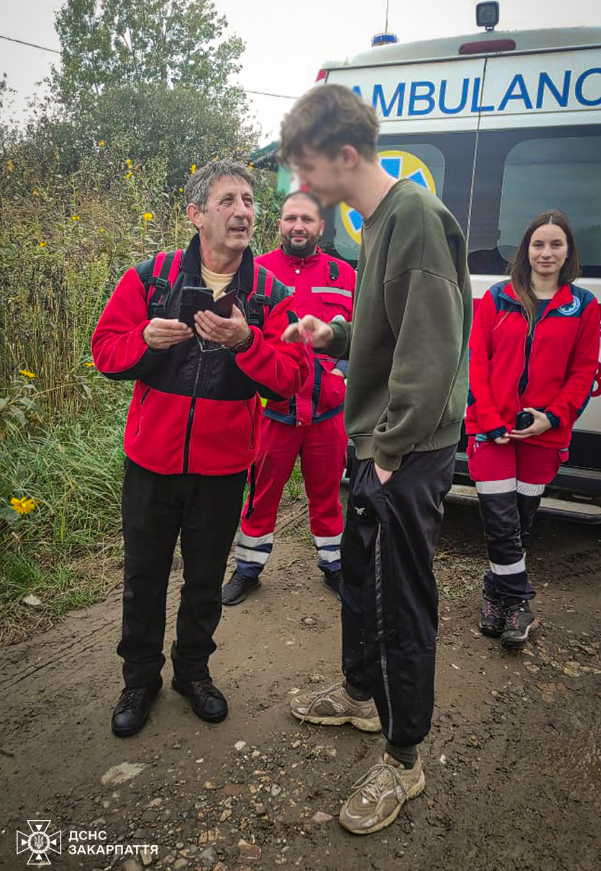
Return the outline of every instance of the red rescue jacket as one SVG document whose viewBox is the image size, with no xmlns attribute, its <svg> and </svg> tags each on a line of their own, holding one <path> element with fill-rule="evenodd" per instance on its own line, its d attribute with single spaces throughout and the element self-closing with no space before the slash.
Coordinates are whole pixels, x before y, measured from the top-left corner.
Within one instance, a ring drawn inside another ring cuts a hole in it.
<svg viewBox="0 0 601 871">
<path fill-rule="evenodd" d="M 532 407 L 549 413 L 553 426 L 541 435 L 528 438 L 529 442 L 551 448 L 565 449 L 569 444 L 572 429 L 590 396 L 599 359 L 600 321 L 599 305 L 592 293 L 575 285 L 564 285 L 554 294 L 530 337 L 527 318 L 511 284 L 502 282 L 488 290 L 478 306 L 470 338 L 469 392 L 466 425 L 468 435 L 487 434 L 491 437 L 514 428 L 516 413 L 526 407 Z"/>
<path fill-rule="evenodd" d="M 300 317 L 309 314 L 329 323 L 336 315 L 351 321 L 356 280 L 356 273 L 345 261 L 324 254 L 318 247 L 315 254 L 303 259 L 286 254 L 281 247 L 256 258 L 258 262 L 274 273 L 276 277 L 294 291 L 294 310 Z M 313 370 L 300 391 L 292 398 L 282 402 L 268 401 L 264 415 L 285 424 L 300 426 L 316 423 L 342 413 L 344 408 L 345 382 L 341 376 L 331 374 L 338 360 L 325 354 L 313 352 Z"/>
<path fill-rule="evenodd" d="M 253 343 L 247 351 L 235 354 L 225 349 L 202 354 L 196 338 L 159 352 L 149 349 L 142 337 L 148 322 L 148 293 L 134 267 L 122 277 L 101 316 L 92 338 L 92 350 L 95 366 L 111 379 L 136 379 L 124 435 L 124 451 L 131 460 L 147 469 L 162 474 L 225 475 L 243 471 L 252 465 L 260 447 L 260 420 L 262 412 L 259 394 L 275 396 L 282 400 L 298 392 L 310 369 L 310 358 L 305 346 L 281 342 L 282 331 L 297 317 L 293 311 L 293 297 L 289 296 L 267 312 L 262 330 L 252 325 Z M 185 252 L 177 252 L 169 278 L 173 288 L 164 317 L 177 317 L 183 285 L 201 286 L 200 240 L 195 235 Z M 249 300 L 257 289 L 258 266 L 248 248 L 231 286 L 238 288 L 238 305 L 249 318 Z M 264 295 L 269 298 L 276 280 L 268 272 Z"/>
</svg>

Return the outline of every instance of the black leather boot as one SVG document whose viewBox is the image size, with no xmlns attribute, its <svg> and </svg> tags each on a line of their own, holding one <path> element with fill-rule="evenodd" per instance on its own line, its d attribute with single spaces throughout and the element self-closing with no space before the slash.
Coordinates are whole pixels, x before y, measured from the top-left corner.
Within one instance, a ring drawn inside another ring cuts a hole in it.
<svg viewBox="0 0 601 871">
<path fill-rule="evenodd" d="M 217 723 L 222 721 L 226 718 L 228 711 L 227 701 L 223 695 L 215 686 L 210 678 L 194 681 L 183 681 L 174 676 L 172 683 L 172 688 L 182 695 L 188 698 L 193 711 L 200 718 L 208 722 Z"/>
<path fill-rule="evenodd" d="M 140 731 L 146 723 L 152 702 L 162 687 L 162 679 L 160 675 L 152 685 L 144 687 L 125 687 L 113 712 L 111 726 L 113 733 L 119 737 L 128 737 Z"/>
</svg>

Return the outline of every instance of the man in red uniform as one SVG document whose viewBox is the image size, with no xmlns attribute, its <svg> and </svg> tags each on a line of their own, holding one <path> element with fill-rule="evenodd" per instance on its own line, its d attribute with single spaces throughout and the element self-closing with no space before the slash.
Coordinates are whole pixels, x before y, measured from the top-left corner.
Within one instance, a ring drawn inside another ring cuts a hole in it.
<svg viewBox="0 0 601 871">
<path fill-rule="evenodd" d="M 325 585 L 337 594 L 341 580 L 340 549 L 343 520 L 339 495 L 340 480 L 345 467 L 347 442 L 343 419 L 345 380 L 337 360 L 323 353 L 315 353 L 313 373 L 291 400 L 268 402 L 264 412 L 261 451 L 255 463 L 255 497 L 247 499 L 236 549 L 236 569 L 222 591 L 223 605 L 234 605 L 244 601 L 249 593 L 260 585 L 259 577 L 272 550 L 278 508 L 284 487 L 299 455 L 309 504 L 310 525 Z M 282 247 L 255 259 L 294 291 L 294 308 L 300 318 L 309 313 L 329 322 L 335 318 L 351 319 L 356 276 L 354 270 L 346 263 L 323 253 L 317 244 L 325 226 L 319 202 L 311 193 L 299 191 L 291 194 L 285 199 L 278 224 Z"/>
</svg>

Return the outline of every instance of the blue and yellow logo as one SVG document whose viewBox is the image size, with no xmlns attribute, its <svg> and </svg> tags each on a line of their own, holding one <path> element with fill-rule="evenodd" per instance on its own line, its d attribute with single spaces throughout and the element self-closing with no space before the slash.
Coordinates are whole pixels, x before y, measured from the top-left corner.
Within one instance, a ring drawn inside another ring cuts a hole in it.
<svg viewBox="0 0 601 871">
<path fill-rule="evenodd" d="M 397 150 L 379 152 L 380 164 L 394 179 L 403 179 L 407 178 L 424 187 L 436 195 L 436 188 L 432 174 L 424 162 L 411 153 Z M 355 210 L 349 207 L 346 203 L 341 203 L 340 208 L 343 225 L 351 238 L 359 245 L 361 244 L 361 234 L 363 223 L 362 216 Z"/>
</svg>

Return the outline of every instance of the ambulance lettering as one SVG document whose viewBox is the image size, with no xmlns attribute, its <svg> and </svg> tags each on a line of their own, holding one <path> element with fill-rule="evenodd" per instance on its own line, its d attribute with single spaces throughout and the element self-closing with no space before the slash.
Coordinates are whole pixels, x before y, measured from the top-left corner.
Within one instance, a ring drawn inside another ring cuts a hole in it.
<svg viewBox="0 0 601 871">
<path fill-rule="evenodd" d="M 374 83 L 372 87 L 371 103 L 382 118 L 426 116 L 436 112 L 444 115 L 475 114 L 484 112 L 507 113 L 515 112 L 548 111 L 576 106 L 591 107 L 601 106 L 601 67 L 592 67 L 574 76 L 573 70 L 566 70 L 561 74 L 552 75 L 542 70 L 532 82 L 524 72 L 514 74 L 503 90 L 501 98 L 494 104 L 481 104 L 483 85 L 481 76 L 467 77 L 454 81 L 444 78 L 438 80 L 400 81 L 392 85 Z M 365 99 L 361 86 L 356 84 L 352 90 Z"/>
</svg>

